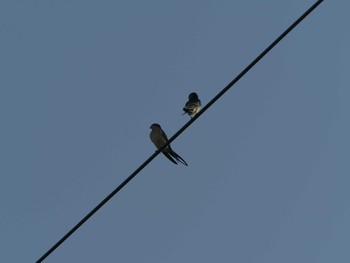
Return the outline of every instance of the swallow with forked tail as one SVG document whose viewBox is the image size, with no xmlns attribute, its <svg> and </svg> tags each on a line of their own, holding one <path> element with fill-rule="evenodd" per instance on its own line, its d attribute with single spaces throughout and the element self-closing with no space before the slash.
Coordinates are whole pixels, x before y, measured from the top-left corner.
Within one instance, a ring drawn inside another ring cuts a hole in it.
<svg viewBox="0 0 350 263">
<path fill-rule="evenodd" d="M 167 136 L 159 124 L 155 123 L 150 126 L 151 131 L 150 136 L 151 140 L 156 147 L 158 149 L 159 149 L 168 142 L 168 140 Z M 188 165 L 184 159 L 180 157 L 177 153 L 173 151 L 170 145 L 169 145 L 164 148 L 162 152 L 169 160 L 175 164 L 179 164 L 177 163 L 179 162 L 187 166 L 189 166 Z"/>
</svg>

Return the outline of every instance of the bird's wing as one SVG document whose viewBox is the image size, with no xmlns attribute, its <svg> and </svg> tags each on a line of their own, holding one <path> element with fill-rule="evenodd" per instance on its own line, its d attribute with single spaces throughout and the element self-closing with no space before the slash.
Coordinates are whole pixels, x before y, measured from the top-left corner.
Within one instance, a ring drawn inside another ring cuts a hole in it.
<svg viewBox="0 0 350 263">
<path fill-rule="evenodd" d="M 168 138 L 165 132 L 161 129 L 160 131 L 162 136 L 165 138 L 166 142 L 168 141 Z"/>
<path fill-rule="evenodd" d="M 201 105 L 200 101 L 195 101 L 197 102 L 187 102 L 183 110 L 185 111 L 188 110 L 194 110 L 200 107 L 201 107 Z"/>
</svg>

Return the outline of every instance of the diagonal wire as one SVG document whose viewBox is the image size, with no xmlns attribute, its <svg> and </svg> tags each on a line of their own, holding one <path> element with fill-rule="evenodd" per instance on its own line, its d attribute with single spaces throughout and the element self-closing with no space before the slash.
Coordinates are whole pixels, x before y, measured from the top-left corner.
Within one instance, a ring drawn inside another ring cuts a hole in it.
<svg viewBox="0 0 350 263">
<path fill-rule="evenodd" d="M 40 263 L 46 258 L 55 250 L 78 229 L 82 225 L 104 205 L 117 193 L 129 182 L 161 152 L 168 145 L 173 141 L 185 130 L 195 121 L 213 104 L 223 95 L 254 66 L 275 46 L 290 32 L 307 16 L 320 4 L 324 1 L 322 0 L 318 0 L 302 15 L 290 26 L 258 56 L 239 74 L 221 91 L 208 103 L 203 107 L 201 111 L 192 118 L 179 130 L 169 139 L 169 141 L 153 154 L 114 190 L 93 209 L 77 224 L 55 244 L 44 254 L 35 262 Z"/>
</svg>

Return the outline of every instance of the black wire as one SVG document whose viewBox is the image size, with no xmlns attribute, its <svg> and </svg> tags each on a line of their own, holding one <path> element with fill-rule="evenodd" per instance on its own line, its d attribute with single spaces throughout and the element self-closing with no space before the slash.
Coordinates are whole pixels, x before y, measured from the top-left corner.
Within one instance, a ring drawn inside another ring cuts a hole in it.
<svg viewBox="0 0 350 263">
<path fill-rule="evenodd" d="M 320 4 L 324 1 L 322 0 L 318 0 L 302 15 L 288 28 L 272 43 L 255 59 L 235 78 L 220 92 L 208 103 L 203 107 L 201 111 L 192 118 L 179 130 L 169 139 L 168 143 L 164 145 L 147 159 L 143 164 L 139 167 L 128 177 L 112 192 L 104 199 L 92 210 L 77 224 L 65 235 L 43 255 L 35 262 L 37 263 L 41 262 L 63 243 L 70 236 L 82 225 L 94 214 L 105 204 L 118 192 L 130 181 L 146 166 L 168 145 L 174 140 L 198 118 L 227 91 L 240 79 L 258 62 L 276 45 L 291 31 L 308 15 Z"/>
</svg>

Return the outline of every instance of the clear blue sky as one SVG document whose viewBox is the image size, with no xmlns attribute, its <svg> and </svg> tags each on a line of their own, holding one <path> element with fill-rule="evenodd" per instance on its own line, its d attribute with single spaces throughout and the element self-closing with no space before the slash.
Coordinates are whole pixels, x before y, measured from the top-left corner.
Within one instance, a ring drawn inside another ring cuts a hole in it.
<svg viewBox="0 0 350 263">
<path fill-rule="evenodd" d="M 1 0 L 0 5 L 0 110 L 1 117 L 0 148 L 1 165 L 0 204 L 0 262 L 34 262 L 156 150 L 149 139 L 150 123 L 159 122 L 170 137 L 189 120 L 188 116 L 182 116 L 182 108 L 190 92 L 197 91 L 204 105 L 216 94 L 314 2 L 309 0 L 221 1 L 26 1 Z M 51 255 L 45 260 L 50 263 L 73 262 L 177 262 L 308 263 L 350 262 L 350 214 L 349 121 L 350 1 L 324 1 L 315 11 L 171 145 L 189 163 L 189 167 L 176 166 L 160 155 L 118 194 Z"/>
</svg>

